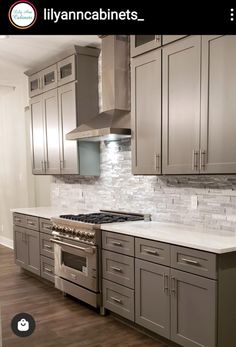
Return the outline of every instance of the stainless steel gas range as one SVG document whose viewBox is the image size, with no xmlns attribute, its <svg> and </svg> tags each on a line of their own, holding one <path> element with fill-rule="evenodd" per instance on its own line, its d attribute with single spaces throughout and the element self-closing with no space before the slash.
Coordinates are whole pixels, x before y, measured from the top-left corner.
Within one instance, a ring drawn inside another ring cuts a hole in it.
<svg viewBox="0 0 236 347">
<path fill-rule="evenodd" d="M 101 306 L 101 232 L 102 234 L 101 225 L 107 223 L 115 223 L 141 220 L 145 219 L 145 215 L 103 210 L 97 213 L 72 215 L 62 215 L 58 218 L 52 218 L 53 226 L 53 239 L 50 240 L 54 243 L 55 259 L 55 287 L 95 307 Z"/>
</svg>

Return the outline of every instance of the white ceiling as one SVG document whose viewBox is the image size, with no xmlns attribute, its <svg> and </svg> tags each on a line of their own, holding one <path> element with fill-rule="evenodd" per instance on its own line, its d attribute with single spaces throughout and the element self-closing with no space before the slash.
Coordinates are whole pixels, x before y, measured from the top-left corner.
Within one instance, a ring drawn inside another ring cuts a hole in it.
<svg viewBox="0 0 236 347">
<path fill-rule="evenodd" d="M 100 47 L 101 39 L 96 35 L 26 35 L 12 35 L 5 39 L 0 39 L 0 65 L 13 65 L 17 68 L 24 69 L 28 69 L 33 68 L 36 64 L 41 62 L 61 52 L 75 44 L 83 46 L 87 45 L 92 46 Z"/>
</svg>

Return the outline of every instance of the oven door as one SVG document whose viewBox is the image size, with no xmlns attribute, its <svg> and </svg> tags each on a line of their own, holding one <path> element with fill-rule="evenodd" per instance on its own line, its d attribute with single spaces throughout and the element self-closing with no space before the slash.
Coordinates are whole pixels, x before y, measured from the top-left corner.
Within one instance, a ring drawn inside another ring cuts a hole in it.
<svg viewBox="0 0 236 347">
<path fill-rule="evenodd" d="M 98 277 L 97 270 L 98 272 L 97 263 L 98 263 L 97 258 L 97 247 L 84 244 L 84 243 L 77 242 L 61 238 L 56 238 L 52 240 L 54 244 L 55 258 L 55 275 L 70 281 L 81 286 L 96 292 L 98 291 Z"/>
</svg>

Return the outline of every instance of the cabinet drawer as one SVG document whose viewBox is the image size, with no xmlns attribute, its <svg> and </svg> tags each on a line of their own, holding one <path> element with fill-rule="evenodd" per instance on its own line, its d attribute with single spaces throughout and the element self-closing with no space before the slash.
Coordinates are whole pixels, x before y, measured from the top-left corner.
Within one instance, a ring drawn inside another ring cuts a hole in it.
<svg viewBox="0 0 236 347">
<path fill-rule="evenodd" d="M 41 257 L 41 277 L 46 279 L 52 282 L 54 282 L 54 261 L 52 259 L 42 256 Z"/>
<path fill-rule="evenodd" d="M 46 233 L 50 234 L 51 236 L 52 232 L 52 222 L 48 219 L 46 219 L 40 218 L 39 223 L 40 221 L 40 231 Z"/>
<path fill-rule="evenodd" d="M 123 235 L 121 234 L 103 231 L 102 234 L 102 240 L 103 248 L 109 250 L 113 251 L 127 255 L 134 256 L 134 237 L 130 236 Z"/>
<path fill-rule="evenodd" d="M 134 258 L 127 256 L 123 255 L 119 255 L 113 252 L 105 251 L 103 250 L 102 254 L 103 270 L 103 276 L 104 278 L 117 283 L 133 289 L 134 289 Z"/>
<path fill-rule="evenodd" d="M 105 308 L 109 309 L 109 310 L 118 314 L 123 317 L 132 321 L 134 321 L 134 290 L 119 285 L 106 280 L 103 280 L 103 304 Z"/>
<path fill-rule="evenodd" d="M 25 218 L 26 216 L 22 214 L 17 213 L 13 213 L 13 224 L 15 225 L 24 227 L 25 225 Z"/>
<path fill-rule="evenodd" d="M 215 279 L 217 278 L 216 263 L 216 255 L 211 253 L 196 250 L 182 247 L 175 246 L 171 246 L 171 266 L 174 268 L 206 277 Z"/>
<path fill-rule="evenodd" d="M 47 234 L 41 233 L 40 234 L 40 251 L 41 255 L 47 256 L 48 257 L 54 259 L 54 244 L 49 240 L 53 237 Z"/>
<path fill-rule="evenodd" d="M 150 261 L 156 263 L 169 266 L 170 264 L 170 245 L 160 242 L 152 241 L 139 238 L 135 238 L 135 256 L 138 258 Z"/>
<path fill-rule="evenodd" d="M 25 218 L 25 227 L 30 229 L 38 231 L 39 229 L 39 219 L 38 217 L 30 216 L 26 215 Z"/>
</svg>

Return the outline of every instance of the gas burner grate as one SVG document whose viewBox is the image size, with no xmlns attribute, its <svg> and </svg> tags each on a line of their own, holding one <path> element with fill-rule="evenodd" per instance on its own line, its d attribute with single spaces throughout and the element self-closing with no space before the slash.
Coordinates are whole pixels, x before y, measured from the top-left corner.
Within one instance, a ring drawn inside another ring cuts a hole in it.
<svg viewBox="0 0 236 347">
<path fill-rule="evenodd" d="M 142 220 L 143 218 L 139 216 L 129 215 L 110 214 L 106 213 L 94 213 L 90 214 L 80 214 L 76 215 L 72 214 L 64 215 L 60 215 L 60 218 L 82 222 L 86 223 L 97 224 L 101 224 L 119 222 Z"/>
</svg>

